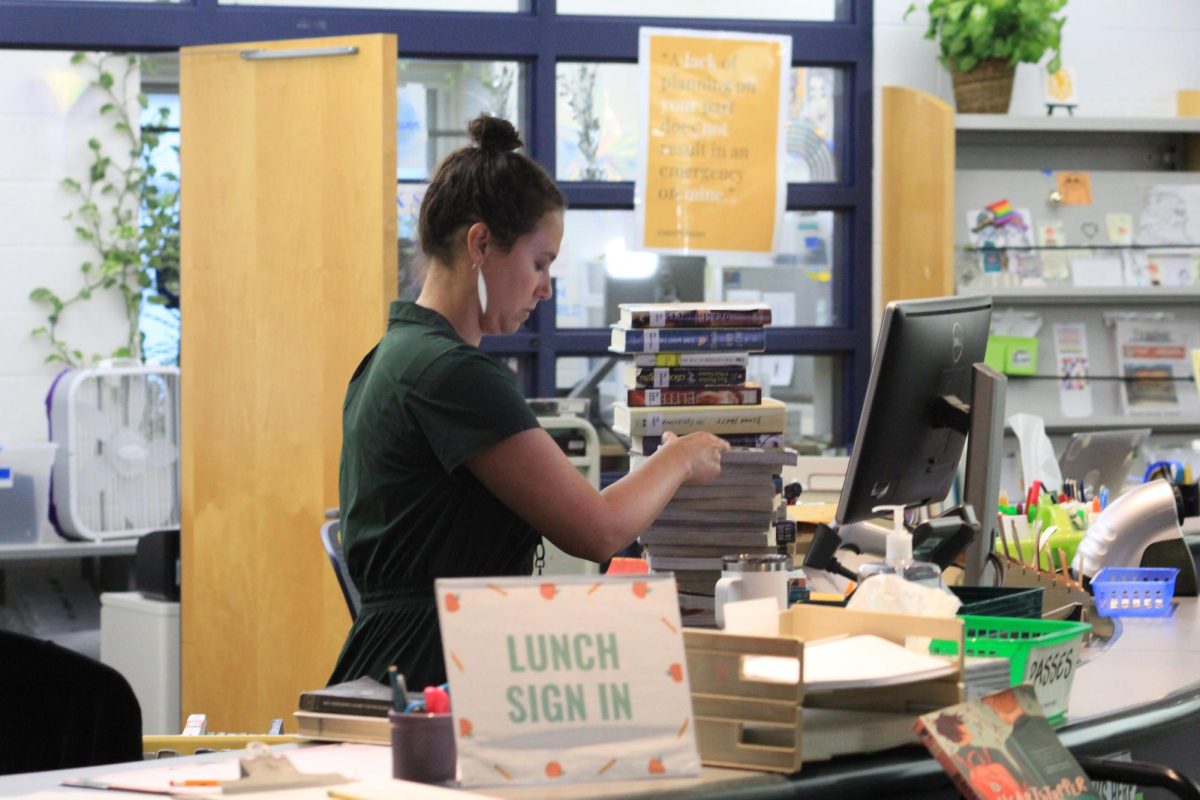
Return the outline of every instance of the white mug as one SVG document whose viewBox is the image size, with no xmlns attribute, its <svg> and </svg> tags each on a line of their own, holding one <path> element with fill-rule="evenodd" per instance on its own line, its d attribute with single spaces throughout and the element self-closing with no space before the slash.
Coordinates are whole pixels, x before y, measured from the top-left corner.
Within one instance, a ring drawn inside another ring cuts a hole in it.
<svg viewBox="0 0 1200 800">
<path fill-rule="evenodd" d="M 715 617 L 718 628 L 725 628 L 724 603 L 761 598 L 775 598 L 780 611 L 787 609 L 788 583 L 792 565 L 790 556 L 783 554 L 740 554 L 724 556 L 722 576 L 715 585 Z"/>
</svg>

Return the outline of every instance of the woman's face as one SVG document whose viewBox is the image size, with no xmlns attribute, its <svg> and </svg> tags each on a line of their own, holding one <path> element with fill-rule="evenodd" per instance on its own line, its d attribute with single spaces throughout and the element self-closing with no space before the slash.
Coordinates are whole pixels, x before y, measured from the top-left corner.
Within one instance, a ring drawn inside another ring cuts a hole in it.
<svg viewBox="0 0 1200 800">
<path fill-rule="evenodd" d="M 558 255 L 564 230 L 563 212 L 556 210 L 546 213 L 534 229 L 518 239 L 507 253 L 501 248 L 489 249 L 488 256 L 481 267 L 484 271 L 488 290 L 488 309 L 484 318 L 484 333 L 515 333 L 532 313 L 538 302 L 551 297 L 550 267 Z"/>
</svg>

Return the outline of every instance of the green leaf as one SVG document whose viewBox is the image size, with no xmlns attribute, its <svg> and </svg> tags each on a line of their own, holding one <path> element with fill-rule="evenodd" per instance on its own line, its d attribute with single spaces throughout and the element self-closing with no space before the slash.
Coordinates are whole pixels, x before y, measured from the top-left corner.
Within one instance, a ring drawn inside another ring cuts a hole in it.
<svg viewBox="0 0 1200 800">
<path fill-rule="evenodd" d="M 94 151 L 99 151 L 101 147 L 101 143 L 98 138 L 93 137 L 88 140 L 88 147 Z"/>
<path fill-rule="evenodd" d="M 84 52 L 76 52 L 71 56 L 70 63 L 73 65 L 77 65 L 83 62 L 86 56 Z"/>
<path fill-rule="evenodd" d="M 45 287 L 37 287 L 30 292 L 28 299 L 33 302 L 50 302 L 52 298 L 55 298 L 55 294 Z"/>
<path fill-rule="evenodd" d="M 72 351 L 72 354 L 77 361 L 82 361 L 84 357 L 82 351 L 76 349 Z"/>
<path fill-rule="evenodd" d="M 115 82 L 113 75 L 107 71 L 102 71 L 98 77 L 97 81 L 100 86 L 105 89 L 111 89 Z"/>
<path fill-rule="evenodd" d="M 112 103 L 105 103 L 100 107 L 99 112 L 102 115 L 110 113 L 115 110 L 115 105 Z"/>
<path fill-rule="evenodd" d="M 41 326 L 32 330 L 31 333 L 32 336 L 48 335 L 49 331 L 45 326 Z"/>
<path fill-rule="evenodd" d="M 43 363 L 50 364 L 48 363 L 62 362 L 67 361 L 61 356 L 56 353 L 53 353 L 47 356 L 46 356 Z"/>
<path fill-rule="evenodd" d="M 137 96 L 138 103 L 141 108 L 145 110 L 148 106 L 148 97 L 145 93 L 139 92 Z"/>
<path fill-rule="evenodd" d="M 145 299 L 149 303 L 155 305 L 165 306 L 168 302 L 166 297 L 158 294 L 153 294 L 151 295 L 147 295 Z"/>
<path fill-rule="evenodd" d="M 86 288 L 80 290 L 79 295 L 80 299 L 85 300 L 90 300 L 92 295 L 91 291 Z"/>
</svg>

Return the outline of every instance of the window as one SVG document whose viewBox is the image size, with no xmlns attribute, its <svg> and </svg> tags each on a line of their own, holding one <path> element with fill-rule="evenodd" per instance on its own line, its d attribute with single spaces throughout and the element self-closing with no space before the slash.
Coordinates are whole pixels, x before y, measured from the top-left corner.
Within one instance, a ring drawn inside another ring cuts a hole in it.
<svg viewBox="0 0 1200 800">
<path fill-rule="evenodd" d="M 574 384 L 606 352 L 615 302 L 664 295 L 728 299 L 762 295 L 776 312 L 763 362 L 764 387 L 800 409 L 794 433 L 849 444 L 869 375 L 871 335 L 871 101 L 873 5 L 869 0 L 747 0 L 733 5 L 715 0 L 560 0 L 548 4 L 519 0 L 221 0 L 153 8 L 144 3 L 86 2 L 68 10 L 65 3 L 0 3 L 0 40 L 25 48 L 80 45 L 124 51 L 168 51 L 196 43 L 345 35 L 367 30 L 397 33 L 401 50 L 398 54 L 397 201 L 402 296 L 414 297 L 421 280 L 414 217 L 425 182 L 437 161 L 465 141 L 465 122 L 483 109 L 513 119 L 527 143 L 527 151 L 559 179 L 569 204 L 564 253 L 556 269 L 556 299 L 520 333 L 485 339 L 485 350 L 515 366 L 529 395 L 547 396 Z M 774 257 L 746 259 L 718 255 L 657 257 L 632 248 L 633 198 L 638 132 L 636 45 L 640 26 L 686 27 L 696 20 L 696 28 L 737 30 L 741 19 L 756 32 L 792 36 L 794 54 L 786 145 L 787 211 L 783 219 L 785 246 Z M 166 173 L 168 152 L 154 162 Z M 145 91 L 171 93 L 156 82 Z M 161 133 L 169 146 L 173 130 Z"/>
</svg>

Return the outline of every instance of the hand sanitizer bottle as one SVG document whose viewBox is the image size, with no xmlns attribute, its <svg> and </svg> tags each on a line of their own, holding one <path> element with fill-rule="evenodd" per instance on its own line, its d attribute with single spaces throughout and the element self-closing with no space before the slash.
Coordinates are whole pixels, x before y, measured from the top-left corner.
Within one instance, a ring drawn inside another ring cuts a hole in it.
<svg viewBox="0 0 1200 800">
<path fill-rule="evenodd" d="M 860 582 L 871 576 L 881 574 L 897 574 L 904 580 L 935 588 L 941 588 L 941 573 L 937 565 L 930 562 L 912 560 L 912 535 L 904 525 L 904 506 L 879 506 L 872 509 L 877 513 L 887 511 L 891 512 L 893 520 L 893 529 L 887 534 L 885 561 L 881 563 L 871 563 L 862 565 L 858 572 Z"/>
</svg>

